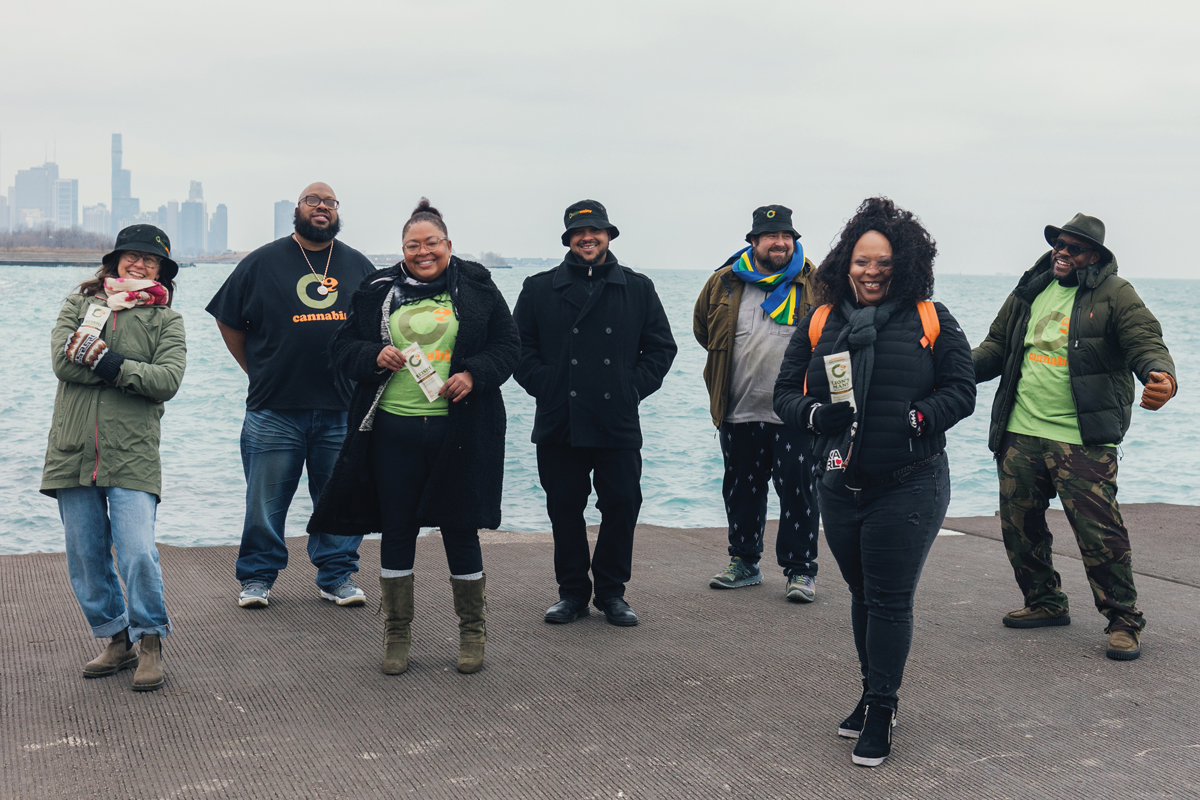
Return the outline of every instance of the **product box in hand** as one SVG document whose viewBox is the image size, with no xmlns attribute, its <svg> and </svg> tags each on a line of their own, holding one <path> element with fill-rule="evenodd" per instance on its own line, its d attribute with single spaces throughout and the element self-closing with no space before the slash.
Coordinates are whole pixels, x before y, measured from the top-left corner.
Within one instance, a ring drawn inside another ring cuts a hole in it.
<svg viewBox="0 0 1200 800">
<path fill-rule="evenodd" d="M 427 359 L 419 343 L 412 343 L 401 351 L 406 359 L 406 368 L 423 391 L 428 401 L 432 402 L 438 398 L 438 393 L 444 383 L 433 366 Z"/>
<path fill-rule="evenodd" d="M 842 352 L 824 356 L 824 360 L 830 392 L 830 403 L 849 402 L 852 410 L 857 411 L 853 390 L 851 367 L 851 360 L 849 352 Z"/>
</svg>

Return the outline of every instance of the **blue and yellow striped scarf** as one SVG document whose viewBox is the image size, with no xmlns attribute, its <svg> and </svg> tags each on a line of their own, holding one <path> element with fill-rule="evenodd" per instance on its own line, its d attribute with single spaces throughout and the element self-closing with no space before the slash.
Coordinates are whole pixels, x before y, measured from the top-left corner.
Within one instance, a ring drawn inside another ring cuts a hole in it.
<svg viewBox="0 0 1200 800">
<path fill-rule="evenodd" d="M 795 325 L 799 314 L 797 293 L 799 288 L 793 281 L 803 268 L 805 261 L 803 248 L 800 242 L 796 240 L 794 256 L 786 268 L 775 273 L 764 273 L 758 270 L 753 259 L 752 247 L 747 247 L 732 256 L 732 273 L 745 282 L 753 284 L 768 292 L 767 298 L 762 302 L 761 306 L 771 319 L 781 325 Z"/>
</svg>

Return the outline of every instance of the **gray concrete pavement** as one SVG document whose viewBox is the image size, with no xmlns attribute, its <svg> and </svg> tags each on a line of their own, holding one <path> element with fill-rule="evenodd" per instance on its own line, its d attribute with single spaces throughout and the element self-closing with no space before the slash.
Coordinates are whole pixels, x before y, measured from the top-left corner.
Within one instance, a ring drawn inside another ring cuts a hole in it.
<svg viewBox="0 0 1200 800">
<path fill-rule="evenodd" d="M 1196 507 L 1126 506 L 1134 536 L 1140 603 L 1149 620 L 1140 661 L 1121 663 L 1104 658 L 1104 620 L 1095 611 L 1069 535 L 1058 564 L 1074 606 L 1072 626 L 1019 632 L 1001 627 L 1000 615 L 1021 604 L 993 519 L 949 520 L 946 526 L 974 534 L 938 538 L 919 589 L 916 627 L 892 758 L 874 771 L 855 767 L 835 727 L 857 702 L 857 666 L 849 631 L 848 596 L 829 551 L 822 549 L 817 602 L 804 607 L 783 601 L 783 577 L 770 566 L 763 586 L 723 592 L 707 588 L 707 579 L 725 565 L 724 530 L 639 527 L 629 599 L 643 620 L 635 629 L 614 629 L 598 613 L 568 626 L 546 626 L 540 615 L 555 598 L 548 536 L 490 534 L 483 550 L 489 585 L 487 663 L 482 673 L 466 677 L 455 672 L 456 626 L 441 543 L 431 536 L 419 542 L 412 668 L 403 676 L 380 674 L 382 621 L 376 616 L 378 541 L 364 543 L 361 579 L 373 602 L 369 608 L 340 609 L 318 598 L 302 538 L 289 540 L 293 558 L 262 612 L 236 608 L 235 548 L 160 548 L 175 633 L 164 642 L 168 681 L 162 691 L 139 695 L 130 690 L 132 672 L 85 682 L 78 669 L 97 651 L 71 593 L 62 554 L 1 556 L 0 797 L 5 798 L 971 798 L 1200 797 L 1200 636 Z"/>
</svg>

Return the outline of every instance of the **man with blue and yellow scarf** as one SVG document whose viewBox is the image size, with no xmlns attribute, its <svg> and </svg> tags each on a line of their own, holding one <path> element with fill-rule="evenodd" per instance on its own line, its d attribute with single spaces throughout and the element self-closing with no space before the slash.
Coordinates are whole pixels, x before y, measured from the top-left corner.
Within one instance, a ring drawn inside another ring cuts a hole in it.
<svg viewBox="0 0 1200 800">
<path fill-rule="evenodd" d="M 782 360 L 797 324 L 814 305 L 810 279 L 816 267 L 805 257 L 799 234 L 792 226 L 792 210 L 779 204 L 756 208 L 746 240 L 749 245 L 731 256 L 708 280 L 697 301 L 693 321 L 694 337 L 709 353 L 704 371 L 713 423 L 717 426 L 724 463 L 723 495 L 729 523 L 729 567 L 709 581 L 713 589 L 729 589 L 760 584 L 763 576 L 758 566 L 763 550 L 766 526 L 768 483 L 773 483 L 780 500 L 781 517 L 776 540 L 777 559 L 786 576 L 785 597 L 793 602 L 811 602 L 815 597 L 818 538 L 818 506 L 813 490 L 812 460 L 808 432 L 788 429 L 773 411 L 773 390 Z"/>
</svg>

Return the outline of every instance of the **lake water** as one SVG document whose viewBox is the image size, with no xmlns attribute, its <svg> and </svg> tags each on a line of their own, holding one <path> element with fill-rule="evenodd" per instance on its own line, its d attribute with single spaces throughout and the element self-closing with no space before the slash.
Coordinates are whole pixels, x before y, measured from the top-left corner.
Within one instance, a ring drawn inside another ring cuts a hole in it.
<svg viewBox="0 0 1200 800">
<path fill-rule="evenodd" d="M 158 512 L 157 539 L 172 545 L 234 544 L 239 542 L 244 510 L 244 482 L 238 447 L 247 380 L 225 349 L 212 318 L 202 310 L 233 267 L 222 265 L 182 269 L 175 308 L 185 316 L 188 338 L 188 368 L 180 393 L 167 405 L 162 427 L 163 499 Z M 13 290 L 7 311 L 0 320 L 0 404 L 7 427 L 0 467 L 0 554 L 63 550 L 63 536 L 55 501 L 37 493 L 56 384 L 49 362 L 49 334 L 65 296 L 93 272 L 88 269 L 2 266 L 0 276 Z M 661 390 L 640 405 L 645 433 L 642 522 L 673 527 L 709 527 L 726 525 L 720 494 L 722 465 L 701 374 L 706 355 L 690 335 L 693 303 L 709 273 L 704 271 L 650 270 L 681 350 Z M 1163 410 L 1153 413 L 1134 407 L 1132 428 L 1122 448 L 1119 483 L 1122 502 L 1164 502 L 1200 505 L 1200 402 L 1191 384 L 1200 373 L 1200 337 L 1195 326 L 1192 293 L 1200 290 L 1200 281 L 1138 280 L 1137 290 L 1162 323 L 1181 378 L 1181 392 Z M 508 425 L 502 528 L 517 531 L 549 530 L 530 434 L 535 404 L 512 380 L 504 386 Z M 948 445 L 952 474 L 951 516 L 990 515 L 997 509 L 997 481 L 986 438 L 991 402 L 998 380 L 980 387 L 976 414 L 950 431 Z M 1016 276 L 939 276 L 936 299 L 948 304 L 974 345 L 980 342 Z M 287 521 L 289 534 L 301 534 L 312 507 L 303 481 Z M 529 270 L 495 270 L 494 278 L 512 305 Z M 588 523 L 599 522 L 599 513 L 589 506 Z"/>
</svg>

